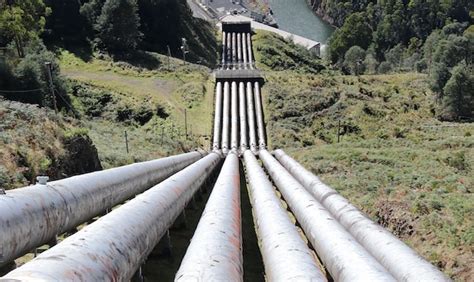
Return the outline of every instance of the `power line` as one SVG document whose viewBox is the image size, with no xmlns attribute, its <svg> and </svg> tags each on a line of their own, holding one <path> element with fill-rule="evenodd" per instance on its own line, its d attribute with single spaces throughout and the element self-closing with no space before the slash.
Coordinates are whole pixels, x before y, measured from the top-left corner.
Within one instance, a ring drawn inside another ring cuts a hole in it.
<svg viewBox="0 0 474 282">
<path fill-rule="evenodd" d="M 0 90 L 0 93 L 23 93 L 34 92 L 42 90 L 41 88 L 37 88 L 39 89 L 23 90 Z"/>
</svg>

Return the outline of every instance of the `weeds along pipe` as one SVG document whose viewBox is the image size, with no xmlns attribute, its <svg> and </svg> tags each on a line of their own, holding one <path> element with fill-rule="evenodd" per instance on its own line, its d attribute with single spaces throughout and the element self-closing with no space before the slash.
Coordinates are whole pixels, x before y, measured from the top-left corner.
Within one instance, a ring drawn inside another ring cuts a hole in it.
<svg viewBox="0 0 474 282">
<path fill-rule="evenodd" d="M 449 279 L 439 270 L 420 256 L 412 249 L 393 235 L 393 234 L 371 220 L 363 213 L 355 207 L 346 199 L 331 188 L 323 183 L 314 175 L 293 159 L 287 155 L 281 150 L 276 150 L 274 153 L 276 157 L 285 168 L 326 208 L 330 211 L 333 216 L 390 272 L 398 281 L 449 281 Z"/>
<path fill-rule="evenodd" d="M 51 241 L 57 235 L 66 232 L 111 208 L 140 193 L 201 158 L 201 154 L 196 152 L 174 156 L 82 175 L 48 183 L 47 185 L 36 185 L 7 191 L 7 195 L 0 195 L 0 265 L 4 265 L 9 262 L 41 245 Z"/>
<path fill-rule="evenodd" d="M 247 148 L 248 150 L 247 124 L 247 120 L 246 107 L 245 86 L 244 82 L 239 82 L 239 103 L 240 125 L 240 143 L 241 151 L 244 152 Z"/>
<path fill-rule="evenodd" d="M 239 65 L 239 69 L 241 68 L 242 60 L 242 46 L 241 33 L 237 33 L 237 60 Z"/>
<path fill-rule="evenodd" d="M 222 128 L 222 136 L 221 140 L 222 140 L 221 148 L 224 154 L 227 154 L 229 150 L 229 128 L 230 130 L 229 118 L 230 112 L 229 114 L 230 100 L 230 86 L 228 81 L 224 81 L 224 88 L 223 107 Z"/>
<path fill-rule="evenodd" d="M 235 152 L 238 150 L 239 144 L 239 126 L 238 95 L 238 88 L 237 84 L 234 80 L 231 84 L 231 150 Z"/>
<path fill-rule="evenodd" d="M 214 123 L 213 146 L 213 150 L 215 151 L 219 150 L 220 146 L 221 129 L 222 123 L 221 124 L 222 118 L 222 83 L 217 81 L 216 85 L 215 104 Z"/>
<path fill-rule="evenodd" d="M 175 281 L 243 281 L 243 265 L 242 248 L 240 188 L 239 160 L 236 154 L 230 152 L 226 158 L 224 163 L 193 237 L 175 277 Z"/>
<path fill-rule="evenodd" d="M 247 150 L 244 154 L 244 160 L 249 187 L 254 218 L 265 268 L 266 277 L 268 281 L 328 281 L 320 269 L 314 256 L 298 232 L 296 227 L 292 222 L 289 217 L 286 210 L 282 207 L 280 200 L 276 195 L 272 184 L 268 179 L 265 173 L 258 163 L 254 154 Z"/>
<path fill-rule="evenodd" d="M 277 160 L 273 158 L 269 152 L 265 150 L 260 150 L 259 155 L 265 167 L 291 209 L 321 259 L 335 281 L 396 281 L 392 275 L 356 241 L 354 237 L 344 229 L 320 203 L 295 179 L 291 175 Z"/>
<path fill-rule="evenodd" d="M 255 153 L 259 150 L 257 148 L 256 131 L 255 118 L 253 98 L 252 88 L 252 84 L 251 82 L 247 82 L 247 90 L 246 94 L 247 102 L 247 115 L 249 127 L 249 131 L 250 147 L 251 151 Z"/>
<path fill-rule="evenodd" d="M 221 60 L 222 67 L 224 67 L 226 59 L 227 50 L 225 49 L 227 49 L 226 42 L 226 32 L 222 32 L 222 62 Z"/>
<path fill-rule="evenodd" d="M 185 207 L 195 193 L 221 161 L 221 156 L 215 152 L 210 154 L 128 202 L 75 234 L 69 237 L 59 244 L 41 254 L 35 259 L 7 274 L 3 279 L 13 279 L 29 281 L 129 281 L 136 271 Z"/>
<path fill-rule="evenodd" d="M 247 52 L 248 49 L 247 48 L 246 33 L 242 33 L 242 42 L 243 48 L 242 46 L 243 59 L 244 69 L 248 69 L 248 65 Z"/>
<path fill-rule="evenodd" d="M 258 130 L 259 148 L 262 149 L 266 149 L 265 130 L 265 126 L 263 114 L 262 100 L 260 90 L 260 86 L 259 82 L 255 82 L 254 85 L 255 108 L 256 113 Z"/>
</svg>

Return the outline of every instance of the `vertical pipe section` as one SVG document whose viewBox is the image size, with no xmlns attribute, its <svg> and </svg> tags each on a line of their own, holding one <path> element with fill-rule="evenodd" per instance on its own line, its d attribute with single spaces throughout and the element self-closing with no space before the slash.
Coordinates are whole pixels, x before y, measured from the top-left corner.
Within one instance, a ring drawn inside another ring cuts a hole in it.
<svg viewBox="0 0 474 282">
<path fill-rule="evenodd" d="M 238 156 L 230 152 L 227 156 L 199 223 L 177 273 L 175 277 L 175 281 L 243 281 L 242 235 L 241 229 L 240 180 Z"/>
<path fill-rule="evenodd" d="M 314 256 L 298 232 L 295 226 L 291 221 L 286 211 L 282 206 L 280 200 L 276 195 L 272 184 L 268 179 L 265 173 L 258 163 L 253 153 L 247 150 L 244 154 L 244 159 L 251 198 L 252 208 L 254 212 L 255 223 L 260 243 L 260 247 L 265 267 L 266 277 L 268 281 L 327 281 L 326 277 L 321 271 Z"/>
<path fill-rule="evenodd" d="M 225 81 L 224 84 L 223 110 L 222 125 L 222 136 L 221 140 L 222 140 L 221 148 L 224 154 L 227 154 L 229 150 L 229 132 L 230 126 L 229 121 L 230 111 L 229 113 L 230 101 L 230 86 L 228 81 Z"/>
<path fill-rule="evenodd" d="M 251 82 L 247 82 L 247 90 L 246 94 L 247 100 L 247 115 L 249 127 L 249 131 L 250 147 L 251 151 L 255 153 L 259 150 L 257 148 L 256 131 L 255 118 L 253 97 L 252 88 L 252 84 Z"/>
<path fill-rule="evenodd" d="M 7 191 L 6 195 L 0 195 L 0 266 L 4 265 L 35 248 L 52 240 L 57 235 L 66 232 L 100 214 L 106 210 L 144 191 L 202 157 L 198 151 L 155 160 L 72 177 L 51 182 L 46 185 L 36 185 Z"/>
<path fill-rule="evenodd" d="M 262 149 L 266 149 L 266 145 L 265 126 L 263 115 L 262 98 L 261 99 L 260 87 L 259 82 L 254 82 L 254 86 L 255 108 L 257 120 L 258 132 L 259 148 Z"/>
<path fill-rule="evenodd" d="M 240 143 L 241 151 L 243 152 L 248 148 L 247 125 L 247 121 L 246 116 L 247 118 L 246 107 L 245 86 L 244 82 L 239 82 L 239 102 L 240 124 Z"/>
<path fill-rule="evenodd" d="M 239 124 L 238 97 L 238 93 L 237 84 L 234 80 L 231 84 L 231 150 L 235 152 L 238 150 L 239 142 L 238 143 L 239 131 Z"/>
<path fill-rule="evenodd" d="M 421 257 L 413 250 L 385 229 L 371 220 L 363 213 L 355 207 L 346 199 L 334 190 L 320 181 L 318 177 L 314 175 L 293 159 L 287 155 L 281 150 L 276 150 L 275 155 L 282 165 L 341 223 L 380 263 L 386 267 L 395 278 L 401 281 L 413 281 L 417 280 L 430 281 L 449 281 L 449 279 L 440 271 Z"/>
<path fill-rule="evenodd" d="M 241 33 L 237 33 L 237 56 L 238 68 L 241 69 L 242 61 L 242 42 Z"/>
<path fill-rule="evenodd" d="M 352 235 L 348 233 L 316 199 L 295 179 L 284 168 L 277 160 L 273 158 L 269 152 L 265 150 L 260 150 L 259 155 L 271 177 L 278 188 L 302 227 L 305 233 L 320 257 L 331 274 L 335 281 L 396 281 L 377 260 L 370 255 L 355 239 Z"/>
<path fill-rule="evenodd" d="M 125 204 L 73 235 L 69 237 L 59 244 L 41 254 L 36 258 L 6 275 L 5 279 L 29 281 L 129 281 L 133 275 L 191 199 L 194 194 L 220 162 L 221 156 L 215 153 L 210 154 Z"/>
<path fill-rule="evenodd" d="M 222 85 L 221 81 L 216 83 L 215 102 L 214 124 L 213 145 L 213 150 L 215 151 L 219 150 L 220 146 L 221 131 L 222 123 L 221 124 L 222 118 Z"/>
<path fill-rule="evenodd" d="M 222 32 L 222 54 L 221 63 L 223 68 L 225 65 L 226 57 L 227 53 L 226 36 L 226 32 Z"/>
<path fill-rule="evenodd" d="M 226 61 L 227 69 L 229 69 L 231 68 L 232 60 L 232 44 L 231 40 L 232 38 L 231 33 L 227 33 L 227 56 Z"/>
<path fill-rule="evenodd" d="M 249 33 L 247 33 L 247 42 L 248 54 L 248 58 L 250 69 L 252 69 L 254 68 L 253 64 L 254 64 L 253 60 L 252 47 L 251 38 L 251 34 Z"/>
<path fill-rule="evenodd" d="M 248 69 L 248 64 L 247 53 L 248 55 L 247 50 L 248 50 L 247 46 L 246 33 L 242 33 L 242 42 L 243 46 L 242 49 L 243 55 L 243 59 L 244 69 Z"/>
<path fill-rule="evenodd" d="M 232 40 L 231 38 L 232 46 L 232 69 L 235 69 L 237 64 L 236 54 L 237 50 L 236 45 L 236 34 L 234 31 L 232 34 Z"/>
</svg>

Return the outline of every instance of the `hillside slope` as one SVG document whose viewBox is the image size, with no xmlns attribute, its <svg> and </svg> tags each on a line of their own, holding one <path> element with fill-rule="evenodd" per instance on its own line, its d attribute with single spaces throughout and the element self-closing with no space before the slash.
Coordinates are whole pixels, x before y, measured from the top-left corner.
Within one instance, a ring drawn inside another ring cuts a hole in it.
<svg viewBox="0 0 474 282">
<path fill-rule="evenodd" d="M 474 124 L 440 122 L 434 118 L 434 102 L 428 86 L 426 75 L 413 73 L 387 75 L 345 76 L 329 71 L 316 75 L 302 71 L 266 71 L 266 83 L 263 88 L 268 135 L 271 147 L 282 148 L 378 222 L 390 230 L 450 276 L 459 281 L 473 280 L 474 220 L 471 216 L 474 212 L 474 136 Z M 260 43 L 257 39 L 255 43 L 256 57 L 262 63 L 269 59 L 258 47 Z M 338 143 L 338 126 L 340 134 Z"/>
</svg>

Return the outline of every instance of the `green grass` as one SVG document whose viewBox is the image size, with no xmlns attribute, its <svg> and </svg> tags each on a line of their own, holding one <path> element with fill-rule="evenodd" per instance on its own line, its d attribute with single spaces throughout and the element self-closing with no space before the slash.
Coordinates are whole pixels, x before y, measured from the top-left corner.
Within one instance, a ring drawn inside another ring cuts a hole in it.
<svg viewBox="0 0 474 282">
<path fill-rule="evenodd" d="M 168 57 L 153 53 L 148 53 L 149 56 L 154 56 L 159 62 L 155 68 L 138 67 L 126 62 L 113 61 L 107 57 L 97 56 L 87 63 L 64 50 L 61 54 L 61 66 L 63 74 L 72 81 L 74 107 L 79 111 L 92 139 L 97 147 L 100 158 L 105 168 L 156 158 L 198 147 L 208 147 L 213 107 L 213 82 L 208 68 L 198 65 L 190 64 L 170 57 L 168 66 Z M 130 154 L 126 154 L 124 133 L 126 130 L 129 137 Z M 184 139 L 185 110 L 188 124 L 188 141 Z M 163 131 L 163 143 L 161 136 Z"/>
</svg>

